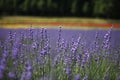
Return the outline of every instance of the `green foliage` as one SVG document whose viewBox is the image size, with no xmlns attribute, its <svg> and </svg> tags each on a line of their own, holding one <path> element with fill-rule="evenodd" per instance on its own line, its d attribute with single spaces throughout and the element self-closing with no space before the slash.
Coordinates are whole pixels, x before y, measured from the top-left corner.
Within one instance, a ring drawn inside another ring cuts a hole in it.
<svg viewBox="0 0 120 80">
<path fill-rule="evenodd" d="M 94 3 L 94 7 L 93 14 L 97 16 L 106 16 L 104 15 L 108 16 L 112 6 L 112 1 L 110 0 L 105 0 L 107 1 L 103 0 L 96 0 L 98 1 L 95 0 Z"/>
<path fill-rule="evenodd" d="M 38 9 L 42 10 L 43 7 L 44 9 L 44 4 L 45 4 L 44 0 L 38 0 L 37 5 Z"/>
<path fill-rule="evenodd" d="M 26 15 L 43 15 L 48 16 L 46 15 L 51 16 L 80 16 L 85 17 L 83 16 L 88 17 L 100 17 L 109 18 L 107 17 L 114 18 L 120 18 L 119 16 L 120 12 L 119 10 L 120 4 L 119 6 L 120 1 L 118 0 L 90 0 L 92 1 L 86 0 L 30 0 L 32 1 L 26 0 L 0 0 L 0 9 L 1 13 L 0 14 L 4 15 L 8 14 L 9 15 L 17 14 Z"/>
<path fill-rule="evenodd" d="M 78 1 L 74 0 L 71 7 L 71 13 L 75 14 L 77 10 L 77 5 L 76 7 L 77 2 Z"/>
</svg>

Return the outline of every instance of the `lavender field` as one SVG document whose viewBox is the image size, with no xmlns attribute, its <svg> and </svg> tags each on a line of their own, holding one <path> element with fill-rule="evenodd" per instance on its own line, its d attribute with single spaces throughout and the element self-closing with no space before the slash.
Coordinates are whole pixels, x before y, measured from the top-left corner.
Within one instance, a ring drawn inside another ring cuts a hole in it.
<svg viewBox="0 0 120 80">
<path fill-rule="evenodd" d="M 0 29 L 0 80 L 120 80 L 120 38 L 119 33 L 120 35 L 120 30 L 115 30 L 111 28 L 107 30 L 69 30 L 60 28 L 58 29 L 35 29 L 31 27 L 28 29 Z"/>
</svg>

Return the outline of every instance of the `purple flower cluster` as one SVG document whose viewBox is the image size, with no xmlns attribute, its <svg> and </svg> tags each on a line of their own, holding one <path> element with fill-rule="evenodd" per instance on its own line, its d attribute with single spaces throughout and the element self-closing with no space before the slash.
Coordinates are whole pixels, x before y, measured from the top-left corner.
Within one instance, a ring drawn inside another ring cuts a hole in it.
<svg viewBox="0 0 120 80">
<path fill-rule="evenodd" d="M 81 80 L 81 78 L 80 74 L 78 74 L 74 76 L 74 80 Z"/>
<path fill-rule="evenodd" d="M 11 31 L 9 32 L 8 37 L 4 42 L 3 40 L 4 44 L 0 39 L 0 54 L 1 52 L 0 56 L 0 80 L 10 79 L 12 80 L 16 79 L 21 80 L 38 80 L 40 79 L 45 80 L 49 78 L 48 75 L 52 76 L 56 80 L 87 80 L 92 79 L 93 76 L 95 79 L 97 74 L 97 78 L 103 79 L 105 80 L 109 80 L 109 76 L 104 76 L 106 75 L 105 73 L 111 74 L 105 70 L 107 65 L 105 62 L 109 59 L 102 60 L 103 55 L 106 55 L 107 52 L 108 54 L 111 48 L 111 40 L 112 28 L 106 33 L 103 39 L 103 41 L 99 41 L 102 40 L 98 33 L 96 33 L 95 40 L 92 42 L 87 44 L 87 41 L 84 42 L 85 38 L 79 35 L 78 34 L 78 38 L 75 37 L 68 41 L 63 37 L 62 36 L 62 32 L 61 27 L 60 27 L 58 35 L 58 39 L 57 39 L 53 36 L 51 36 L 55 38 L 52 41 L 50 37 L 49 39 L 49 35 L 47 29 L 41 28 L 43 29 L 36 29 L 36 30 L 31 27 L 30 29 L 26 29 L 19 32 L 15 31 L 17 30 Z M 120 53 L 120 51 L 118 51 L 113 55 L 117 54 L 117 57 L 114 58 L 114 60 L 118 61 L 119 57 L 118 56 Z M 113 78 L 120 80 L 120 76 L 119 76 Z M 99 66 L 103 66 L 103 69 L 99 68 Z M 103 75 L 99 75 L 102 73 L 103 71 Z M 92 73 L 91 69 L 92 71 L 93 69 L 93 75 Z M 101 43 L 103 44 L 101 46 L 100 42 Z M 110 61 L 114 62 L 111 59 Z M 48 78 L 46 78 L 46 74 L 47 76 Z M 115 74 L 118 75 L 118 74 L 119 73 Z"/>
<path fill-rule="evenodd" d="M 2 58 L 0 60 L 0 78 L 1 80 L 4 76 L 4 70 L 5 72 L 6 68 L 7 63 L 6 65 L 8 56 L 8 52 L 5 48 L 4 51 L 2 55 Z"/>
<path fill-rule="evenodd" d="M 109 50 L 110 49 L 110 45 L 111 35 L 112 27 L 109 31 L 108 29 L 108 32 L 105 34 L 103 44 L 103 49 L 105 50 Z"/>
<path fill-rule="evenodd" d="M 20 80 L 32 80 L 32 72 L 33 74 L 32 66 L 30 61 L 27 61 L 23 72 Z"/>
<path fill-rule="evenodd" d="M 89 59 L 89 55 L 90 55 L 88 51 L 85 53 L 84 53 L 82 61 L 82 68 L 84 68 L 86 63 L 87 63 Z"/>
</svg>

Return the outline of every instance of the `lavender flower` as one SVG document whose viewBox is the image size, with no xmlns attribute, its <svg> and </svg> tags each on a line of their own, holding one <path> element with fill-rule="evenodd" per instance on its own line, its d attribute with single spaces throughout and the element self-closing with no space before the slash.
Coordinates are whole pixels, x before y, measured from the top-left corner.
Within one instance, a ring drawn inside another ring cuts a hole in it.
<svg viewBox="0 0 120 80">
<path fill-rule="evenodd" d="M 77 42 L 73 41 L 72 44 L 71 52 L 74 53 L 75 53 L 75 52 L 77 49 L 79 45 L 81 38 L 82 37 L 78 37 Z"/>
<path fill-rule="evenodd" d="M 3 71 L 5 70 L 6 66 L 6 59 L 3 58 L 0 63 L 0 70 Z"/>
<path fill-rule="evenodd" d="M 10 79 L 12 79 L 16 78 L 16 76 L 14 72 L 9 72 L 8 75 Z"/>
<path fill-rule="evenodd" d="M 59 43 L 59 50 L 61 50 L 65 49 L 66 46 L 65 43 L 64 39 L 62 38 Z"/>
<path fill-rule="evenodd" d="M 28 71 L 32 71 L 32 66 L 30 64 L 27 68 L 26 66 L 26 70 Z"/>
<path fill-rule="evenodd" d="M 67 77 L 68 80 L 72 80 L 70 79 L 77 80 L 81 80 L 81 75 L 79 74 L 75 74 L 76 72 L 81 73 L 82 73 L 83 80 L 88 80 L 90 76 L 91 79 L 92 79 L 91 75 L 89 76 L 87 75 L 84 76 L 85 73 L 89 73 L 89 69 L 92 69 L 88 66 L 94 66 L 99 68 L 99 66 L 96 66 L 96 63 L 94 65 L 94 62 L 100 62 L 101 62 L 102 56 L 98 54 L 93 55 L 95 54 L 93 53 L 102 53 L 109 52 L 109 51 L 111 47 L 110 41 L 111 43 L 111 29 L 106 33 L 104 37 L 103 42 L 102 49 L 99 43 L 98 33 L 96 33 L 95 40 L 92 45 L 89 46 L 89 43 L 87 46 L 87 41 L 83 42 L 81 42 L 81 39 L 85 40 L 79 36 L 77 39 L 72 40 L 72 43 L 69 43 L 69 41 L 64 41 L 66 40 L 62 38 L 61 33 L 61 27 L 58 34 L 57 45 L 57 47 L 51 47 L 50 44 L 51 42 L 48 36 L 47 30 L 42 28 L 41 33 L 40 32 L 38 28 L 37 31 L 38 32 L 33 33 L 33 29 L 31 27 L 28 31 L 28 29 L 24 30 L 24 32 L 20 34 L 18 34 L 18 31 L 13 32 L 10 32 L 8 37 L 7 38 L 3 43 L 0 40 L 0 53 L 4 53 L 0 55 L 0 80 L 2 80 L 7 77 L 12 80 L 20 77 L 20 80 L 35 80 L 41 78 L 39 79 L 46 80 L 58 80 L 58 77 L 62 80 Z M 115 52 L 115 54 L 113 49 L 113 55 L 114 56 L 110 55 L 110 59 L 115 56 L 116 57 L 111 60 L 115 59 L 114 60 L 115 63 L 118 59 L 119 61 L 119 52 Z M 60 69 L 59 74 L 55 75 L 57 74 L 54 75 L 54 71 L 53 73 L 52 71 L 54 67 L 55 73 Z M 104 80 L 108 80 L 109 79 L 108 76 L 102 77 Z M 112 79 L 113 78 L 120 80 L 120 76 L 117 78 L 113 75 Z M 99 75 L 95 74 L 95 77 L 93 78 L 99 78 Z M 100 70 L 105 67 L 105 68 L 108 66 L 102 66 L 100 69 Z M 62 73 L 66 74 L 66 75 L 62 77 Z M 51 75 L 55 77 L 50 79 L 50 78 Z M 84 68 L 84 70 L 83 71 L 80 67 Z M 65 70 L 63 72 L 61 69 L 61 68 Z M 73 68 L 78 68 L 74 70 Z M 104 73 L 105 70 L 103 70 L 103 74 Z M 54 46 L 54 43 L 51 45 Z M 115 70 L 112 67 L 113 71 Z M 110 74 L 108 71 L 108 75 Z M 51 74 L 50 76 L 47 74 Z M 114 74 L 117 75 L 118 73 Z M 1 42 L 2 43 L 2 47 L 1 44 Z M 100 51 L 104 50 L 103 51 L 103 52 Z M 91 60 L 96 60 L 94 61 L 93 61 Z M 100 75 L 101 77 L 102 75 L 102 74 Z M 32 61 L 29 60 L 31 59 Z M 105 63 L 107 62 L 106 60 Z M 20 71 L 23 70 L 22 72 Z M 111 79 L 111 74 L 110 77 Z M 60 73 L 60 77 L 59 75 Z"/>
<path fill-rule="evenodd" d="M 61 32 L 61 27 L 60 27 L 58 35 L 57 47 L 59 49 L 56 51 L 60 52 L 61 48 L 60 50 L 61 43 L 60 45 L 61 41 L 60 43 L 61 39 L 61 34 L 62 30 Z"/>
<path fill-rule="evenodd" d="M 102 46 L 104 51 L 105 49 L 105 51 L 110 49 L 110 45 L 111 35 L 112 28 L 105 34 L 103 42 Z"/>
<path fill-rule="evenodd" d="M 39 48 L 38 47 L 38 44 L 34 41 L 32 44 L 32 48 L 35 49 Z"/>
<path fill-rule="evenodd" d="M 77 43 L 79 43 L 81 39 L 80 35 L 77 40 Z"/>
<path fill-rule="evenodd" d="M 12 53 L 12 59 L 17 59 L 18 55 L 18 49 L 17 48 L 13 48 Z"/>
<path fill-rule="evenodd" d="M 70 56 L 68 55 L 66 55 L 64 61 L 64 65 L 68 66 L 66 65 L 71 66 L 72 62 L 72 60 Z"/>
<path fill-rule="evenodd" d="M 74 80 L 81 80 L 81 78 L 80 74 L 78 74 L 74 76 Z"/>
<path fill-rule="evenodd" d="M 52 65 L 55 66 L 60 62 L 60 55 L 58 54 L 54 57 Z"/>
<path fill-rule="evenodd" d="M 25 72 L 26 71 L 24 71 L 21 76 L 20 79 L 21 80 L 25 80 L 26 75 Z"/>
<path fill-rule="evenodd" d="M 109 80 L 109 79 L 108 75 L 105 75 L 104 80 Z"/>
<path fill-rule="evenodd" d="M 32 24 L 29 29 L 29 30 L 28 34 L 29 32 L 28 38 L 31 40 L 33 40 L 33 31 Z"/>
<path fill-rule="evenodd" d="M 25 80 L 31 80 L 32 76 L 32 72 L 28 71 L 27 73 L 26 71 L 26 76 Z"/>
<path fill-rule="evenodd" d="M 71 73 L 71 69 L 69 68 L 65 68 L 65 72 L 69 77 Z"/>
<path fill-rule="evenodd" d="M 99 45 L 98 40 L 99 42 L 99 38 L 98 35 L 99 37 L 98 32 L 96 32 L 95 39 L 93 45 L 91 46 L 92 50 L 90 51 L 94 53 L 92 54 L 97 53 L 98 53 L 99 49 L 98 51 L 99 48 Z"/>
<path fill-rule="evenodd" d="M 82 54 L 78 54 L 76 58 L 77 59 L 77 63 L 79 66 L 82 60 Z"/>
<path fill-rule="evenodd" d="M 31 61 L 27 60 L 26 65 L 25 63 L 25 68 L 27 71 L 31 71 L 32 69 L 32 65 Z"/>
<path fill-rule="evenodd" d="M 117 80 L 120 80 L 120 75 L 119 75 Z"/>
<path fill-rule="evenodd" d="M 0 68 L 0 79 L 4 78 L 3 77 L 3 72 Z"/>
<path fill-rule="evenodd" d="M 84 80 L 88 80 L 88 75 L 85 75 L 83 79 Z"/>
<path fill-rule="evenodd" d="M 41 56 L 43 56 L 47 54 L 47 51 L 46 50 L 42 50 L 40 53 Z"/>
<path fill-rule="evenodd" d="M 72 44 L 71 52 L 74 53 L 76 52 L 74 51 L 76 51 L 78 47 L 78 43 L 76 42 L 74 42 L 73 46 Z"/>
<path fill-rule="evenodd" d="M 32 76 L 32 70 L 33 72 L 32 67 L 32 65 L 30 61 L 28 60 L 25 65 L 25 67 L 20 80 L 31 80 Z"/>
<path fill-rule="evenodd" d="M 82 61 L 82 67 L 84 67 L 87 62 L 89 58 L 89 54 L 88 51 L 85 53 L 84 53 Z"/>
<path fill-rule="evenodd" d="M 67 76 L 68 80 L 70 80 L 71 76 L 71 71 L 72 73 L 71 68 L 68 67 L 64 69 L 65 72 Z"/>
<path fill-rule="evenodd" d="M 6 50 L 4 50 L 4 52 L 2 56 L 5 60 L 6 59 L 8 58 L 8 51 Z"/>
<path fill-rule="evenodd" d="M 6 68 L 6 60 L 4 59 L 2 59 L 0 63 L 0 79 L 2 79 L 4 75 L 3 75 Z"/>
</svg>

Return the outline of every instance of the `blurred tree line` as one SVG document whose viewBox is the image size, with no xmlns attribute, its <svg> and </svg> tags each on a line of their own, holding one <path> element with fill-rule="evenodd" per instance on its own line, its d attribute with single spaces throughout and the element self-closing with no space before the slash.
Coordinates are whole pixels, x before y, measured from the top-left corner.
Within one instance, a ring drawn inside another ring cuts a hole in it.
<svg viewBox="0 0 120 80">
<path fill-rule="evenodd" d="M 84 17 L 96 17 L 107 18 L 111 18 L 120 19 L 120 0 L 0 0 L 0 15 L 24 15 L 41 16 L 67 16 Z"/>
</svg>

